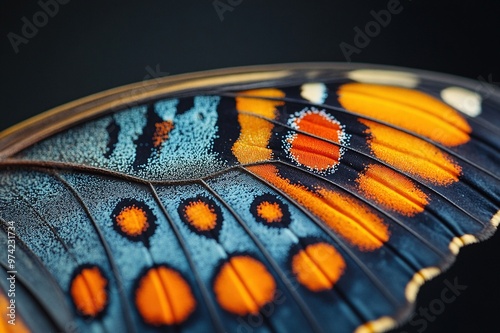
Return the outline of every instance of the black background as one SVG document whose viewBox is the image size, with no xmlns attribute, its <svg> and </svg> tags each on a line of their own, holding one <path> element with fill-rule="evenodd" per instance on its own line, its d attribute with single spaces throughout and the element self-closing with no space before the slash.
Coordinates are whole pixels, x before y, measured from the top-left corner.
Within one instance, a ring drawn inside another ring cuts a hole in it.
<svg viewBox="0 0 500 333">
<path fill-rule="evenodd" d="M 129 83 L 141 81 L 148 75 L 148 69 L 158 69 L 163 73 L 174 74 L 225 67 L 273 63 L 317 61 L 347 61 L 339 46 L 342 42 L 354 44 L 354 27 L 364 28 L 372 19 L 369 11 L 385 9 L 389 1 L 319 0 L 306 1 L 222 0 L 240 4 L 225 12 L 221 21 L 211 0 L 113 1 L 100 2 L 72 0 L 60 7 L 57 13 L 15 52 L 7 36 L 11 32 L 22 36 L 23 16 L 33 23 L 33 15 L 42 9 L 36 1 L 15 0 L 0 3 L 1 105 L 0 130 L 48 109 L 87 95 Z M 444 72 L 476 79 L 500 81 L 500 1 L 475 0 L 471 2 L 445 1 L 401 0 L 402 12 L 392 16 L 389 25 L 381 30 L 359 54 L 353 54 L 351 61 L 395 65 Z M 428 322 L 428 327 L 408 325 L 394 331 L 421 332 L 466 331 L 483 332 L 500 330 L 497 317 L 500 292 L 500 266 L 497 259 L 500 255 L 500 234 L 485 243 L 464 248 L 452 269 L 425 286 L 419 296 L 417 307 L 428 307 L 435 298 L 439 299 L 445 280 L 452 282 L 455 278 L 468 288 L 432 322 Z"/>
</svg>

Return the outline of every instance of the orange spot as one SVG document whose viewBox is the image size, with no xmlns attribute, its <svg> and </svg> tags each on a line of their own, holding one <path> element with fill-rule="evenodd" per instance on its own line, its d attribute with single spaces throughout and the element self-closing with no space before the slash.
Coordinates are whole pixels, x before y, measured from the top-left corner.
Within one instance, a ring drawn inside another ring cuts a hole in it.
<svg viewBox="0 0 500 333">
<path fill-rule="evenodd" d="M 10 300 L 6 296 L 3 292 L 0 292 L 0 317 L 1 315 L 0 324 L 0 332 L 11 333 L 29 333 L 30 331 L 20 316 L 18 308 L 19 304 L 14 302 L 15 307 L 16 306 L 14 314 L 15 314 L 15 325 L 12 325 L 7 322 L 10 320 L 10 315 L 11 313 L 8 307 L 11 306 Z"/>
<path fill-rule="evenodd" d="M 155 268 L 151 268 L 141 279 L 138 287 L 136 291 L 136 305 L 139 312 L 146 323 L 156 326 L 179 324 L 185 321 L 195 309 L 196 305 L 196 301 L 192 293 L 190 286 L 178 272 L 166 267 L 163 266 Z"/>
<path fill-rule="evenodd" d="M 403 171 L 415 176 L 418 176 L 437 185 L 448 185 L 457 181 L 461 171 L 461 167 L 454 163 L 449 155 L 443 152 L 438 148 L 420 139 L 383 125 L 367 120 L 359 119 L 359 121 L 368 126 L 367 132 L 371 134 L 371 138 L 369 141 L 370 147 L 376 157 Z"/>
<path fill-rule="evenodd" d="M 428 202 L 426 194 L 421 191 L 410 179 L 384 166 L 378 165 L 369 165 L 363 173 L 362 172 L 356 181 L 360 189 L 365 195 L 368 198 L 391 210 L 395 211 L 407 216 L 412 216 L 423 211 Z"/>
<path fill-rule="evenodd" d="M 308 245 L 292 257 L 292 269 L 299 282 L 311 291 L 317 292 L 331 289 L 340 278 L 345 270 L 346 265 L 344 260 L 334 247 L 326 243 L 321 242 L 314 244 Z"/>
<path fill-rule="evenodd" d="M 184 209 L 184 212 L 186 219 L 190 225 L 200 231 L 208 231 L 213 230 L 216 226 L 218 217 L 213 207 L 211 207 L 206 203 L 200 200 L 196 201 L 189 202 Z"/>
<path fill-rule="evenodd" d="M 143 209 L 134 205 L 123 208 L 116 218 L 117 224 L 121 231 L 127 235 L 132 236 L 138 236 L 142 234 L 149 226 L 148 218 L 147 214 Z"/>
<path fill-rule="evenodd" d="M 96 266 L 84 268 L 74 277 L 71 283 L 70 292 L 73 302 L 80 313 L 86 316 L 95 317 L 103 311 L 108 301 L 108 295 L 106 289 L 108 282 L 106 278 L 102 275 L 101 270 Z"/>
<path fill-rule="evenodd" d="M 278 171 L 276 167 L 271 165 L 248 166 L 248 170 L 258 175 L 289 195 L 292 198 L 315 215 L 333 230 L 339 234 L 345 239 L 362 250 L 372 251 L 381 247 L 389 238 L 389 231 L 383 220 L 373 213 L 369 207 L 352 198 L 342 194 L 325 189 L 320 187 L 314 192 L 299 184 L 294 184 L 278 175 Z"/>
<path fill-rule="evenodd" d="M 298 133 L 292 136 L 288 141 L 291 145 L 290 152 L 294 160 L 300 164 L 316 170 L 322 171 L 338 164 L 340 156 L 340 147 L 334 144 L 303 134 Z M 302 117 L 296 119 L 293 124 L 293 127 L 300 130 L 323 138 L 335 142 L 340 143 L 341 133 L 342 129 L 339 123 L 329 118 L 323 113 L 307 111 Z"/>
<path fill-rule="evenodd" d="M 164 121 L 155 124 L 156 129 L 154 134 L 153 137 L 153 143 L 154 147 L 158 147 L 166 141 L 168 140 L 169 135 L 170 131 L 174 128 L 173 122 L 171 121 Z"/>
<path fill-rule="evenodd" d="M 351 83 L 341 86 L 338 92 L 341 105 L 347 110 L 365 115 L 409 130 L 447 146 L 454 146 L 466 143 L 470 140 L 471 129 L 467 122 L 461 115 L 448 105 L 433 97 L 422 92 L 405 88 L 372 84 Z"/>
<path fill-rule="evenodd" d="M 261 262 L 251 257 L 242 255 L 233 257 L 223 265 L 214 282 L 214 289 L 217 300 L 221 307 L 230 312 L 238 315 L 257 314 L 260 308 L 273 300 L 276 289 L 276 284 L 274 279 Z"/>
<path fill-rule="evenodd" d="M 241 164 L 270 160 L 273 152 L 268 147 L 274 125 L 267 120 L 258 118 L 253 115 L 260 116 L 271 119 L 275 119 L 278 112 L 275 107 L 285 104 L 283 101 L 269 100 L 257 98 L 253 97 L 284 98 L 285 94 L 281 91 L 277 89 L 258 89 L 240 92 L 243 96 L 236 97 L 236 107 L 239 113 L 238 119 L 241 129 L 240 136 L 233 146 L 231 150 Z"/>
<path fill-rule="evenodd" d="M 283 215 L 282 209 L 278 203 L 271 203 L 267 201 L 262 201 L 257 207 L 257 214 L 268 223 L 281 222 Z"/>
</svg>

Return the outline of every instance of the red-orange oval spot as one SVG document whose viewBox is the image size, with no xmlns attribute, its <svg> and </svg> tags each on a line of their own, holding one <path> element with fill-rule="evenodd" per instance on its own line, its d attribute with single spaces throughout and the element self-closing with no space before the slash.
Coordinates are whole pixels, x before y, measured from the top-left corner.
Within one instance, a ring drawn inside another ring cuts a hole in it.
<svg viewBox="0 0 500 333">
<path fill-rule="evenodd" d="M 300 284 L 312 291 L 317 292 L 331 289 L 340 278 L 345 270 L 346 265 L 344 260 L 334 247 L 326 243 L 321 242 L 309 245 L 302 249 L 292 257 L 292 270 Z"/>
<path fill-rule="evenodd" d="M 117 225 L 123 233 L 129 236 L 139 236 L 148 229 L 149 225 L 148 218 L 147 214 L 144 209 L 135 205 L 134 205 L 124 207 L 116 217 L 116 221 Z"/>
<path fill-rule="evenodd" d="M 136 293 L 135 304 L 141 316 L 145 322 L 151 325 L 156 326 L 180 324 L 186 320 L 192 314 L 196 307 L 196 301 L 188 284 L 179 272 L 161 265 L 160 267 L 151 268 L 140 280 Z"/>
<path fill-rule="evenodd" d="M 222 308 L 230 312 L 238 315 L 257 314 L 262 307 L 273 300 L 276 290 L 276 283 L 273 277 L 261 262 L 249 256 L 243 255 L 230 258 L 221 268 L 215 279 L 214 286 L 214 290 L 218 302 Z"/>
<path fill-rule="evenodd" d="M 314 110 L 310 110 L 302 111 L 292 122 L 291 126 L 296 129 L 313 135 L 319 138 L 300 133 L 295 134 L 288 138 L 288 150 L 292 159 L 299 164 L 318 171 L 324 171 L 337 165 L 340 159 L 341 153 L 341 147 L 330 142 L 343 143 L 344 137 L 343 130 L 340 123 L 322 111 Z M 322 138 L 331 142 L 319 139 Z"/>
<path fill-rule="evenodd" d="M 108 284 L 108 280 L 103 275 L 100 269 L 96 266 L 95 266 L 81 268 L 80 270 L 72 280 L 70 288 L 70 295 L 79 313 L 85 316 L 95 317 L 103 311 L 108 301 L 108 294 L 106 289 Z"/>
<path fill-rule="evenodd" d="M 207 203 L 200 200 L 188 202 L 184 209 L 184 214 L 187 221 L 191 226 L 200 231 L 209 231 L 214 229 L 217 225 L 218 216 L 214 208 Z"/>
</svg>

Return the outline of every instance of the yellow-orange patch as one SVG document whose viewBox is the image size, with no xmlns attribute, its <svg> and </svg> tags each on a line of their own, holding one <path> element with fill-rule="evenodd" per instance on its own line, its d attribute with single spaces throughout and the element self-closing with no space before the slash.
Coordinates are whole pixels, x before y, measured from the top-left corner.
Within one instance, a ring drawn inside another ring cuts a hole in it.
<svg viewBox="0 0 500 333">
<path fill-rule="evenodd" d="M 360 119 L 358 120 L 368 127 L 368 133 L 372 136 L 369 141 L 370 147 L 376 157 L 403 171 L 431 182 L 437 185 L 449 185 L 457 181 L 461 171 L 461 167 L 452 161 L 451 157 L 433 145 L 426 142 L 420 139 L 378 123 L 371 121 Z"/>
<path fill-rule="evenodd" d="M 116 217 L 116 222 L 118 227 L 120 228 L 122 232 L 129 236 L 138 236 L 145 232 L 149 226 L 148 217 L 146 212 L 142 208 L 132 205 L 122 209 L 120 213 Z"/>
<path fill-rule="evenodd" d="M 218 217 L 213 207 L 211 207 L 206 203 L 200 200 L 188 203 L 184 209 L 185 216 L 188 223 L 195 228 L 200 231 L 208 231 L 213 230 L 216 226 Z"/>
<path fill-rule="evenodd" d="M 155 126 L 155 132 L 153 136 L 153 143 L 154 147 L 158 147 L 166 141 L 168 140 L 169 134 L 171 130 L 172 130 L 174 126 L 172 121 L 162 121 L 164 122 L 156 123 Z"/>
<path fill-rule="evenodd" d="M 283 213 L 281 208 L 279 204 L 274 202 L 275 203 L 267 202 L 269 201 L 265 201 L 260 203 L 257 207 L 257 214 L 268 223 L 280 222 L 281 221 L 283 217 Z"/>
<path fill-rule="evenodd" d="M 346 195 L 328 190 L 320 187 L 314 192 L 301 185 L 289 183 L 290 181 L 279 176 L 277 168 L 271 165 L 248 166 L 248 170 L 263 178 L 287 194 L 315 215 L 333 230 L 335 231 L 352 244 L 363 250 L 372 251 L 381 247 L 389 238 L 390 233 L 386 224 L 369 207 L 354 199 Z"/>
<path fill-rule="evenodd" d="M 167 267 L 161 266 L 162 267 L 151 268 L 141 279 L 137 288 L 135 302 L 139 313 L 146 323 L 156 326 L 180 324 L 186 320 L 196 308 L 196 301 L 189 285 L 181 275 L 176 271 Z"/>
<path fill-rule="evenodd" d="M 289 138 L 290 150 L 293 159 L 300 164 L 316 170 L 322 171 L 332 167 L 339 162 L 340 154 L 340 146 L 304 134 L 298 133 Z M 339 123 L 318 112 L 307 112 L 301 117 L 297 118 L 294 122 L 293 127 L 307 133 L 335 142 L 340 143 L 341 127 Z"/>
<path fill-rule="evenodd" d="M 351 83 L 341 86 L 338 92 L 339 96 L 339 101 L 344 108 L 350 111 L 368 116 L 403 128 L 429 138 L 446 146 L 454 146 L 467 143 L 470 139 L 471 128 L 465 119 L 456 111 L 448 105 L 433 97 L 422 92 L 406 88 L 380 85 L 374 84 Z"/>
<path fill-rule="evenodd" d="M 222 267 L 215 279 L 214 286 L 214 290 L 218 302 L 222 308 L 230 312 L 238 315 L 257 314 L 262 307 L 273 300 L 276 290 L 276 283 L 273 277 L 261 262 L 249 256 L 241 255 L 230 258 Z"/>
<path fill-rule="evenodd" d="M 427 195 L 420 190 L 410 179 L 382 165 L 369 165 L 356 181 L 360 189 L 366 197 L 376 202 L 389 209 L 407 216 L 412 216 L 423 211 L 428 202 Z"/>
<path fill-rule="evenodd" d="M 86 316 L 94 317 L 100 314 L 104 309 L 108 301 L 108 294 L 106 289 L 108 282 L 98 267 L 94 266 L 94 267 L 83 268 L 73 279 L 71 283 L 70 292 L 73 302 L 80 313 Z"/>
<path fill-rule="evenodd" d="M 292 270 L 299 282 L 311 291 L 317 292 L 331 289 L 342 275 L 345 269 L 346 265 L 344 260 L 334 247 L 326 243 L 321 242 L 307 246 L 292 257 Z"/>
<path fill-rule="evenodd" d="M 258 118 L 253 115 L 260 116 L 271 119 L 275 119 L 277 115 L 276 107 L 284 104 L 283 101 L 261 99 L 254 97 L 282 98 L 286 95 L 280 90 L 276 89 L 255 89 L 241 92 L 242 96 L 236 97 L 236 107 L 239 114 L 238 119 L 241 129 L 239 138 L 234 144 L 232 148 L 233 153 L 240 163 L 249 163 L 269 160 L 272 155 L 272 151 L 268 147 L 274 125 L 267 120 Z M 248 114 L 240 114 L 243 112 Z"/>
</svg>

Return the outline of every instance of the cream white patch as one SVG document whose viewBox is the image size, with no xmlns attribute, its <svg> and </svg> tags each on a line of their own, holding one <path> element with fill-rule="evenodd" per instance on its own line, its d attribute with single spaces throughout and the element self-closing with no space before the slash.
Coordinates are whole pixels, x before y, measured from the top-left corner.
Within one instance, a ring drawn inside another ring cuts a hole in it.
<svg viewBox="0 0 500 333">
<path fill-rule="evenodd" d="M 354 332 L 355 333 L 367 333 L 380 332 L 384 332 L 396 326 L 396 323 L 394 319 L 390 317 L 386 316 L 377 319 L 364 324 L 358 327 Z"/>
<path fill-rule="evenodd" d="M 461 247 L 465 246 L 466 245 L 474 243 L 478 241 L 476 237 L 472 235 L 468 234 L 458 237 L 454 237 L 450 243 L 449 246 L 450 251 L 455 255 L 457 255 Z"/>
<path fill-rule="evenodd" d="M 492 218 L 491 220 L 491 224 L 496 228 L 500 223 L 500 209 Z"/>
<path fill-rule="evenodd" d="M 327 96 L 327 89 L 324 83 L 306 83 L 301 86 L 301 97 L 313 103 L 318 104 L 323 104 Z"/>
<path fill-rule="evenodd" d="M 435 267 L 429 267 L 425 268 L 414 274 L 413 278 L 409 282 L 406 287 L 405 291 L 405 295 L 408 301 L 412 303 L 415 301 L 418 291 L 420 287 L 425 281 L 429 280 L 441 272 L 439 268 Z"/>
<path fill-rule="evenodd" d="M 407 72 L 394 71 L 384 70 L 377 70 L 361 69 L 359 70 L 355 70 L 348 73 L 347 77 L 355 81 L 362 83 L 380 84 L 400 86 L 408 88 L 414 88 L 418 85 L 420 81 L 417 75 Z"/>
<path fill-rule="evenodd" d="M 459 87 L 452 86 L 444 89 L 441 92 L 441 97 L 445 102 L 463 113 L 472 117 L 478 116 L 481 112 L 481 107 L 482 99 L 480 95 L 470 90 Z"/>
</svg>

